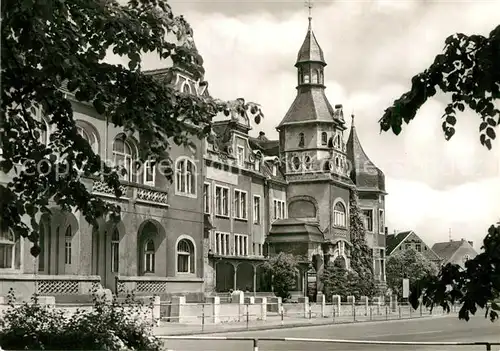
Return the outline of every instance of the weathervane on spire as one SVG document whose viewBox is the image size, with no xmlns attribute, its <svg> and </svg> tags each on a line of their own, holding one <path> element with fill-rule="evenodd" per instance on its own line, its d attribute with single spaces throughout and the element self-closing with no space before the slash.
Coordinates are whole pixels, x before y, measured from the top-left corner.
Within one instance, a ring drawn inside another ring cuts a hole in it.
<svg viewBox="0 0 500 351">
<path fill-rule="evenodd" d="M 305 0 L 305 6 L 308 7 L 308 17 L 310 21 L 312 18 L 312 12 L 313 4 L 313 0 Z"/>
</svg>

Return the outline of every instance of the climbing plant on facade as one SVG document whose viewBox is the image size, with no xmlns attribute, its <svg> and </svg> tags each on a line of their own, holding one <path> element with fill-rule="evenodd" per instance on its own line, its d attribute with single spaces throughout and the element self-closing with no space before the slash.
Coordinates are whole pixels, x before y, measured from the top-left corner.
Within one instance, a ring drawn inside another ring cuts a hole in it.
<svg viewBox="0 0 500 351">
<path fill-rule="evenodd" d="M 92 0 L 59 1 L 53 0 L 38 1 L 32 0 L 21 1 L 6 0 L 1 3 L 2 19 L 1 61 L 2 91 L 0 130 L 0 170 L 15 177 L 6 185 L 0 185 L 0 224 L 3 230 L 12 229 L 16 236 L 23 236 L 36 243 L 38 238 L 38 225 L 36 219 L 40 213 L 49 213 L 49 201 L 66 211 L 79 210 L 91 225 L 97 225 L 96 218 L 108 215 L 115 219 L 120 217 L 120 208 L 92 194 L 85 186 L 84 179 L 93 178 L 102 180 L 113 189 L 116 196 L 121 195 L 117 170 L 104 162 L 78 132 L 73 115 L 72 105 L 62 87 L 78 101 L 91 104 L 97 113 L 110 123 L 123 128 L 128 135 L 139 135 L 139 159 L 168 159 L 167 151 L 171 144 L 189 144 L 193 137 L 203 138 L 211 133 L 211 117 L 220 112 L 231 114 L 246 114 L 254 118 L 257 124 L 263 116 L 258 105 L 239 99 L 230 102 L 178 92 L 171 84 L 143 72 L 142 57 L 143 53 L 152 53 L 190 72 L 195 79 L 203 80 L 203 61 L 193 42 L 192 29 L 182 16 L 176 17 L 165 0 L 96 1 Z M 127 67 L 104 61 L 110 51 L 128 61 Z M 40 120 L 40 112 L 45 117 L 51 130 L 48 146 L 40 139 L 47 131 L 47 126 Z M 41 249 L 35 245 L 31 253 L 36 255 Z M 20 219 L 28 217 L 28 223 Z"/>
<path fill-rule="evenodd" d="M 359 207 L 358 196 L 357 191 L 354 189 L 350 191 L 350 237 L 352 246 L 351 251 L 350 265 L 352 269 L 361 279 L 357 280 L 363 285 L 359 287 L 360 293 L 366 296 L 373 296 L 375 293 L 375 287 L 372 250 L 368 245 L 366 237 L 366 231 L 361 210 Z"/>
</svg>

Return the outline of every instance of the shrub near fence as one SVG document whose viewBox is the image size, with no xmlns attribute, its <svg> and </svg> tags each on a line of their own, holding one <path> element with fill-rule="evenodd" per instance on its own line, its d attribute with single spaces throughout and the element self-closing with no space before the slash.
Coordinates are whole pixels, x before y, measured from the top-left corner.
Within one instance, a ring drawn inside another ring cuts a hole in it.
<svg viewBox="0 0 500 351">
<path fill-rule="evenodd" d="M 73 311 L 67 307 L 55 306 L 53 297 L 33 296 L 31 301 L 16 305 L 12 290 L 9 294 L 7 304 L 2 306 L 2 314 L 0 318 L 0 345 L 3 349 L 14 350 L 28 349 L 77 350 L 147 350 L 158 351 L 163 349 L 162 342 L 153 335 L 152 314 L 155 306 L 147 307 L 135 300 L 133 296 L 129 296 L 121 303 L 116 300 L 110 301 L 96 289 L 93 293 L 94 303 L 92 307 L 88 306 Z"/>
</svg>

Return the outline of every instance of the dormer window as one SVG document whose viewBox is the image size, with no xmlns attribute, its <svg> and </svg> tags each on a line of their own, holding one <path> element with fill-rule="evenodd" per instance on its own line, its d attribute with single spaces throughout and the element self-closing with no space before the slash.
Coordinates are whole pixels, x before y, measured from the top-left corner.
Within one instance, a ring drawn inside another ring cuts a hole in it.
<svg viewBox="0 0 500 351">
<path fill-rule="evenodd" d="M 302 148 L 302 146 L 303 148 L 305 144 L 305 140 L 304 133 L 300 133 L 299 136 L 299 142 L 298 146 Z"/>
<path fill-rule="evenodd" d="M 324 146 L 326 146 L 328 141 L 327 139 L 328 139 L 327 133 L 326 132 L 322 132 L 321 137 L 321 144 Z"/>
<path fill-rule="evenodd" d="M 245 149 L 243 146 L 239 146 L 238 144 L 237 149 L 237 162 L 238 166 L 242 166 L 244 165 L 245 155 Z"/>
<path fill-rule="evenodd" d="M 191 94 L 191 88 L 187 80 L 182 84 L 182 89 L 181 89 L 183 93 Z"/>
<path fill-rule="evenodd" d="M 254 170 L 258 172 L 260 171 L 260 159 L 255 159 L 254 164 Z"/>
<path fill-rule="evenodd" d="M 341 142 L 340 135 L 337 135 L 335 138 L 334 147 L 338 149 L 341 147 Z"/>
</svg>

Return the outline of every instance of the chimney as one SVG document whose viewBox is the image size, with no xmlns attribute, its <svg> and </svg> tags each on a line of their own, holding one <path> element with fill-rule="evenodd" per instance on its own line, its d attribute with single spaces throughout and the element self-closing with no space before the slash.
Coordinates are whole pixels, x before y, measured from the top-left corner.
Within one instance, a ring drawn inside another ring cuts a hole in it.
<svg viewBox="0 0 500 351">
<path fill-rule="evenodd" d="M 472 248 L 473 246 L 473 241 L 468 241 L 468 242 L 471 246 Z"/>
<path fill-rule="evenodd" d="M 385 227 L 385 235 L 388 235 L 388 227 Z"/>
<path fill-rule="evenodd" d="M 398 234 L 397 233 L 397 230 L 395 228 L 394 230 L 394 235 Z"/>
</svg>

